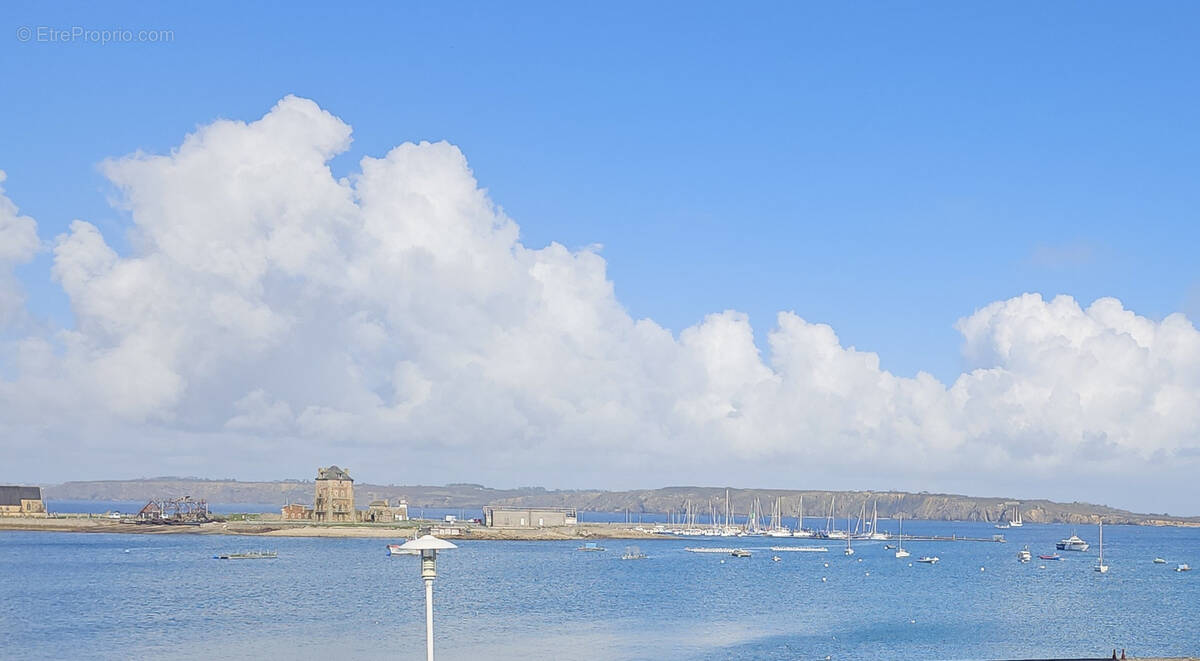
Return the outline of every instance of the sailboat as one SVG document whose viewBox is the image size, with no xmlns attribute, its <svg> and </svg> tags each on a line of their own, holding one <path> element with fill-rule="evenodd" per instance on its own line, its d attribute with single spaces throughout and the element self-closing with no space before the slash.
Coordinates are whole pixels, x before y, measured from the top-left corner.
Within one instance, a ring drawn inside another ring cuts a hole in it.
<svg viewBox="0 0 1200 661">
<path fill-rule="evenodd" d="M 1108 572 L 1109 566 L 1104 563 L 1103 552 L 1103 524 L 1101 520 L 1099 524 L 1099 559 L 1098 564 L 1094 567 L 1094 571 L 1102 574 Z"/>
<path fill-rule="evenodd" d="M 835 513 L 835 496 L 831 496 L 830 509 L 827 517 L 826 532 L 826 537 L 832 539 L 840 539 L 843 533 L 836 529 L 836 525 L 834 521 Z M 847 535 L 850 533 L 847 530 Z"/>
<path fill-rule="evenodd" d="M 1023 525 L 1022 519 L 1019 507 L 1019 504 L 1014 506 L 1014 516 L 1012 520 L 1010 520 L 1009 525 L 1011 527 L 1022 527 Z"/>
<path fill-rule="evenodd" d="M 903 548 L 903 536 L 902 531 L 903 515 L 899 513 L 899 524 L 898 547 L 895 553 L 895 558 L 905 558 L 910 556 L 911 554 Z"/>
<path fill-rule="evenodd" d="M 782 499 L 777 496 L 772 512 L 772 519 L 771 526 L 766 535 L 772 537 L 792 537 L 792 532 L 785 527 L 782 522 Z"/>
<path fill-rule="evenodd" d="M 796 529 L 792 532 L 793 537 L 803 537 L 805 538 L 813 536 L 813 532 L 804 528 L 804 519 L 803 496 L 800 496 L 798 510 L 798 519 Z"/>
<path fill-rule="evenodd" d="M 888 534 L 879 531 L 877 526 L 878 518 L 878 513 L 877 500 L 873 507 L 873 513 L 871 527 L 870 539 L 875 540 L 885 540 L 889 538 Z"/>
<path fill-rule="evenodd" d="M 844 555 L 849 556 L 854 555 L 854 550 L 851 545 L 851 540 L 852 536 L 850 533 L 850 519 L 848 516 L 847 521 L 847 532 L 846 539 L 847 543 L 846 547 L 844 551 Z"/>
</svg>

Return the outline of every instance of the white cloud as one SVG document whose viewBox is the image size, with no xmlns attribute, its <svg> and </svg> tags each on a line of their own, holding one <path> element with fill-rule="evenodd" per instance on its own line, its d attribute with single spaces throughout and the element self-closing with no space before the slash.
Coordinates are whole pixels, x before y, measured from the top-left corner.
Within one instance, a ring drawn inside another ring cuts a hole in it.
<svg viewBox="0 0 1200 661">
<path fill-rule="evenodd" d="M 984 486 L 995 470 L 1052 483 L 1059 470 L 1099 476 L 1120 468 L 1150 473 L 1165 460 L 1191 461 L 1200 442 L 1200 333 L 1180 314 L 1156 323 L 1103 298 L 1084 310 L 1072 298 L 1027 295 L 991 304 L 958 322 L 973 369 L 948 386 L 927 374 L 902 379 L 882 369 L 876 354 L 842 346 L 832 328 L 781 312 L 762 355 L 745 314 L 718 312 L 674 336 L 651 320 L 633 320 L 615 297 L 604 260 L 593 249 L 531 248 L 519 242 L 517 226 L 480 189 L 459 149 L 447 143 L 403 144 L 380 158 L 363 158 L 357 175 L 335 180 L 326 163 L 350 144 L 350 127 L 309 100 L 289 97 L 256 122 L 219 121 L 200 129 L 168 156 L 134 155 L 105 162 L 103 171 L 119 189 L 132 219 L 130 254 L 119 255 L 93 225 L 79 220 L 55 242 L 53 274 L 70 298 L 78 325 L 53 337 L 28 337 L 5 347 L 14 374 L 0 385 L 7 440 L 32 435 L 80 448 L 74 473 L 106 452 L 151 474 L 184 451 L 198 463 L 191 472 L 229 474 L 223 456 L 258 464 L 255 475 L 295 475 L 324 460 L 361 466 L 386 482 L 426 480 L 422 471 L 503 482 L 567 484 L 582 479 L 606 485 L 769 480 L 782 486 L 816 486 L 813 481 L 902 475 L 884 486 L 911 486 L 946 475 L 965 476 Z M 0 197 L 1 254 L 11 265 L 37 250 L 36 225 Z M 202 437 L 213 458 L 185 446 Z"/>
<path fill-rule="evenodd" d="M 19 215 L 19 209 L 5 194 L 3 185 L 7 177 L 6 173 L 0 169 L 0 331 L 9 326 L 17 319 L 24 306 L 24 297 L 21 288 L 12 273 L 12 267 L 27 262 L 33 258 L 40 246 L 37 234 L 37 225 L 33 218 Z"/>
</svg>

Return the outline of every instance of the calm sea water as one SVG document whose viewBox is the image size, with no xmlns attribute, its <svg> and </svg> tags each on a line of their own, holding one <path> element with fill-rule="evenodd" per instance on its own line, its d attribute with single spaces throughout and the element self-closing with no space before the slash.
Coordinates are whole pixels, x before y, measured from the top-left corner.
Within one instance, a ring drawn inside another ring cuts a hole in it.
<svg viewBox="0 0 1200 661">
<path fill-rule="evenodd" d="M 755 554 L 747 559 L 684 552 L 684 546 L 733 545 L 732 540 L 608 540 L 606 553 L 580 553 L 575 542 L 461 542 L 459 549 L 441 554 L 435 590 L 438 657 L 448 659 L 967 659 L 1108 655 L 1115 646 L 1139 654 L 1183 655 L 1200 651 L 1200 571 L 1176 573 L 1176 563 L 1200 564 L 1200 529 L 1109 526 L 1104 530 L 1109 575 L 1094 574 L 1095 553 L 1064 553 L 1063 561 L 1019 564 L 1014 555 L 1026 543 L 1034 554 L 1052 552 L 1053 542 L 1073 532 L 1066 526 L 1028 525 L 1005 532 L 1010 543 L 910 542 L 913 558 L 937 554 L 942 561 L 932 566 L 897 559 L 879 543 L 856 543 L 856 555 L 846 558 L 833 540 L 828 554 L 780 553 L 781 562 L 771 562 L 770 539 L 737 540 Z M 0 658 L 10 659 L 423 659 L 423 590 L 415 557 L 386 557 L 385 540 L 0 532 Z M 987 524 L 906 522 L 905 533 L 989 537 L 996 531 Z M 276 561 L 219 561 L 213 554 L 262 547 L 277 549 Z M 650 556 L 642 561 L 621 561 L 618 555 L 631 543 Z M 1095 528 L 1077 530 L 1095 545 Z M 1152 565 L 1155 555 L 1168 559 L 1168 565 Z"/>
</svg>

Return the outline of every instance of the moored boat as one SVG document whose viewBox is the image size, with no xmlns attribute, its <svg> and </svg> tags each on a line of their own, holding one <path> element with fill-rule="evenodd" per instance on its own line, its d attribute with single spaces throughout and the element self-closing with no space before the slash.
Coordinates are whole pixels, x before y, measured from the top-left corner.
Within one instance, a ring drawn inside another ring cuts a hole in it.
<svg viewBox="0 0 1200 661">
<path fill-rule="evenodd" d="M 745 549 L 739 549 L 733 549 L 730 553 L 731 556 L 741 558 L 747 558 L 752 556 L 751 552 Z"/>
<path fill-rule="evenodd" d="M 916 561 L 920 563 L 930 564 L 934 564 L 938 562 L 940 558 L 936 556 L 923 556 Z"/>
<path fill-rule="evenodd" d="M 622 560 L 632 560 L 645 559 L 647 558 L 646 554 L 642 553 L 637 546 L 627 546 L 624 553 L 621 557 Z"/>
<path fill-rule="evenodd" d="M 1026 545 L 1025 547 L 1018 551 L 1016 555 L 1019 562 L 1024 563 L 1030 562 L 1032 558 L 1032 554 Z"/>
<path fill-rule="evenodd" d="M 1166 560 L 1160 557 L 1156 557 L 1153 561 L 1154 564 L 1166 564 Z"/>
<path fill-rule="evenodd" d="M 591 552 L 602 552 L 606 550 L 604 547 L 600 546 L 595 542 L 586 542 L 585 544 L 577 549 L 578 551 Z"/>
<path fill-rule="evenodd" d="M 1094 571 L 1103 574 L 1108 572 L 1109 566 L 1105 564 L 1103 552 L 1103 524 L 1101 520 L 1099 524 L 1099 555 L 1098 564 L 1094 566 Z"/>
<path fill-rule="evenodd" d="M 229 560 L 232 559 L 272 559 L 277 558 L 277 551 L 270 551 L 260 550 L 256 551 L 241 552 L 221 554 L 214 556 L 215 559 Z"/>
<path fill-rule="evenodd" d="M 1075 534 L 1070 535 L 1072 536 L 1059 541 L 1056 545 L 1056 550 L 1063 550 L 1085 552 L 1090 548 L 1090 544 L 1086 541 L 1080 538 Z"/>
<path fill-rule="evenodd" d="M 1043 554 L 1038 556 L 1040 560 L 1061 560 L 1061 556 L 1056 553 L 1047 555 Z"/>
<path fill-rule="evenodd" d="M 1190 565 L 1184 563 L 1177 566 L 1175 571 L 1180 572 L 1184 572 L 1191 571 Z"/>
<path fill-rule="evenodd" d="M 901 513 L 898 517 L 899 526 L 898 539 L 898 547 L 894 554 L 896 558 L 908 558 L 911 554 L 903 548 L 903 516 Z"/>
</svg>

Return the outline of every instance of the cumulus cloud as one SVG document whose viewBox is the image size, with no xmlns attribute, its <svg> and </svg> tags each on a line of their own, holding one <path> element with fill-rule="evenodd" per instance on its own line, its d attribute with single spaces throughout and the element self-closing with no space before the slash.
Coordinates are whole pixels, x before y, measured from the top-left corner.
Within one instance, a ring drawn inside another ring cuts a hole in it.
<svg viewBox="0 0 1200 661">
<path fill-rule="evenodd" d="M 746 316 L 731 310 L 712 314 L 676 336 L 650 319 L 633 319 L 615 297 L 604 259 L 594 250 L 521 244 L 518 226 L 487 197 L 458 148 L 444 142 L 400 145 L 382 157 L 366 157 L 349 178 L 334 178 L 327 163 L 350 145 L 351 127 L 308 100 L 288 96 L 257 122 L 217 121 L 198 130 L 169 155 L 134 154 L 102 164 L 132 221 L 129 254 L 119 254 L 95 226 L 79 220 L 54 241 L 53 275 L 70 299 L 77 325 L 52 337 L 26 337 L 5 347 L 14 369 L 0 387 L 8 430 L 80 447 L 80 462 L 106 451 L 150 471 L 182 460 L 193 472 L 230 473 L 195 446 L 278 468 L 255 474 L 306 472 L 322 458 L 369 465 L 375 480 L 422 480 L 416 458 L 463 477 L 482 475 L 510 483 L 569 483 L 574 475 L 615 484 L 657 484 L 667 479 L 714 483 L 729 475 L 768 475 L 779 486 L 807 486 L 815 466 L 832 474 L 985 475 L 996 468 L 1049 479 L 1063 469 L 1094 471 L 1194 457 L 1200 412 L 1200 334 L 1182 314 L 1157 321 L 1138 316 L 1110 298 L 1085 308 L 1067 296 L 1046 301 L 1035 293 L 988 305 L 958 322 L 972 369 L 947 386 L 926 373 L 903 379 L 881 368 L 878 355 L 842 345 L 833 328 L 781 312 L 762 352 Z M 0 197 L 0 266 L 29 258 L 38 246 L 35 224 Z"/>
<path fill-rule="evenodd" d="M 24 305 L 24 297 L 18 282 L 12 274 L 13 266 L 30 261 L 39 249 L 39 240 L 37 234 L 37 225 L 33 218 L 19 215 L 19 209 L 5 194 L 4 185 L 7 175 L 4 171 L 0 170 L 0 331 L 12 324 L 21 312 Z"/>
</svg>

